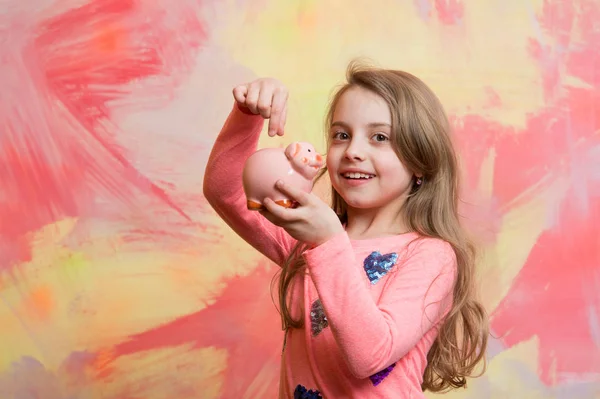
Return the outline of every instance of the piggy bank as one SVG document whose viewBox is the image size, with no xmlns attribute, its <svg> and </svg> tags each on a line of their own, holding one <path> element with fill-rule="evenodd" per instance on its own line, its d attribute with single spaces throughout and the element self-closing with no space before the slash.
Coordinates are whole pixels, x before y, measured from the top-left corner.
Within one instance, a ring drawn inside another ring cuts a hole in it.
<svg viewBox="0 0 600 399">
<path fill-rule="evenodd" d="M 323 165 L 323 158 L 310 143 L 303 142 L 295 142 L 284 148 L 266 148 L 258 150 L 249 157 L 245 163 L 242 176 L 243 187 L 247 200 L 247 209 L 256 211 L 265 209 L 262 204 L 264 198 L 269 198 L 279 205 L 288 208 L 295 208 L 298 204 L 276 188 L 275 183 L 279 180 L 304 191 L 309 193 L 312 189 L 313 181 L 319 170 Z"/>
</svg>

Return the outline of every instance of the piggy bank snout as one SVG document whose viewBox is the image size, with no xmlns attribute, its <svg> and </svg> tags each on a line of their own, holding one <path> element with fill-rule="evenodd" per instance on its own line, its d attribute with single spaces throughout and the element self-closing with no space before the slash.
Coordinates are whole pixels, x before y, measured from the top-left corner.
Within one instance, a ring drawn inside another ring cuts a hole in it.
<svg viewBox="0 0 600 399">
<path fill-rule="evenodd" d="M 320 154 L 317 153 L 313 159 L 309 161 L 308 165 L 316 169 L 320 169 L 324 164 L 324 157 Z"/>
</svg>

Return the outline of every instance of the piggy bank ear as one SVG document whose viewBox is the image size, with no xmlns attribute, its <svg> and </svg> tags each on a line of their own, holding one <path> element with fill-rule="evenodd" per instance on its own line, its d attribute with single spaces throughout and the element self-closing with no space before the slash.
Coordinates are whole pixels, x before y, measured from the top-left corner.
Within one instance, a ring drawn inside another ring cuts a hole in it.
<svg viewBox="0 0 600 399">
<path fill-rule="evenodd" d="M 285 154 L 288 159 L 291 160 L 297 156 L 300 152 L 301 148 L 301 146 L 298 142 L 294 142 L 287 147 L 285 151 Z"/>
</svg>

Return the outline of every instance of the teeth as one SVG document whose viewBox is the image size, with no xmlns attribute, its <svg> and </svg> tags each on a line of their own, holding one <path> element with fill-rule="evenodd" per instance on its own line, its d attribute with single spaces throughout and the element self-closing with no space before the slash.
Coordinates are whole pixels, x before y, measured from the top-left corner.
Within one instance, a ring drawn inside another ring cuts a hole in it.
<svg viewBox="0 0 600 399">
<path fill-rule="evenodd" d="M 352 173 L 344 173 L 343 176 L 347 178 L 356 179 L 367 179 L 373 177 L 374 175 L 369 174 L 350 172 Z"/>
</svg>

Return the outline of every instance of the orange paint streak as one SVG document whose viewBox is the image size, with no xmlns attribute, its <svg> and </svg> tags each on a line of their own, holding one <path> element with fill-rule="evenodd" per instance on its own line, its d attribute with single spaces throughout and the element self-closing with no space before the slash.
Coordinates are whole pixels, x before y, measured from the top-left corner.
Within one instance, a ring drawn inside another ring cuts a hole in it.
<svg viewBox="0 0 600 399">
<path fill-rule="evenodd" d="M 101 31 L 96 40 L 96 45 L 99 51 L 109 53 L 116 52 L 118 48 L 122 45 L 124 41 L 128 40 L 127 34 L 121 30 L 114 28 L 108 27 Z"/>
<path fill-rule="evenodd" d="M 32 319 L 36 319 L 42 321 L 49 321 L 55 306 L 55 301 L 53 293 L 50 287 L 46 286 L 41 286 L 32 290 L 24 300 L 24 306 L 27 313 Z"/>
<path fill-rule="evenodd" d="M 96 354 L 90 364 L 90 368 L 93 374 L 98 379 L 105 379 L 110 377 L 114 372 L 114 367 L 112 363 L 115 358 L 114 350 L 110 349 L 100 349 Z"/>
</svg>

